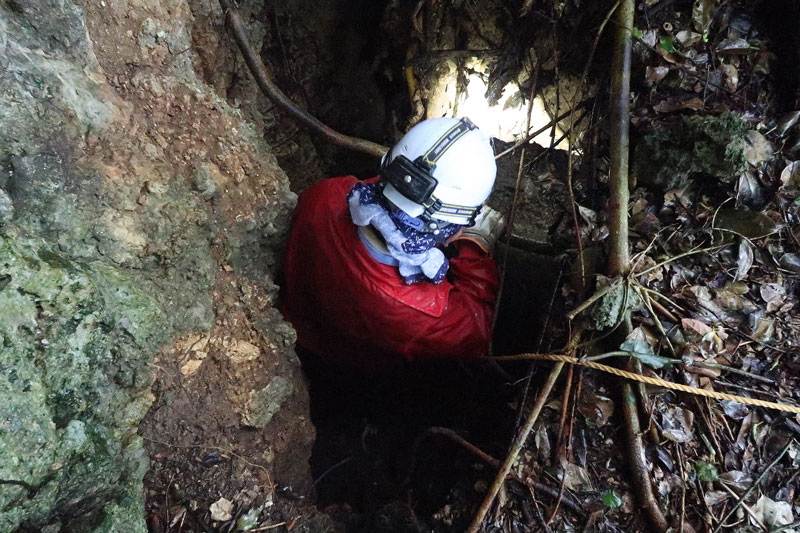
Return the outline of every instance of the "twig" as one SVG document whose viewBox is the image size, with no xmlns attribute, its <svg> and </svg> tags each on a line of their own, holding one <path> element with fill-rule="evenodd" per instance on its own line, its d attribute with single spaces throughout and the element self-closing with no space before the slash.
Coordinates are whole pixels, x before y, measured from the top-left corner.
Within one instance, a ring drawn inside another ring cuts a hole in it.
<svg viewBox="0 0 800 533">
<path fill-rule="evenodd" d="M 562 439 L 563 431 L 566 423 L 567 409 L 569 403 L 574 371 L 574 365 L 569 366 L 566 380 L 566 384 L 562 398 L 562 409 L 557 438 L 557 454 L 558 464 L 564 467 L 569 461 L 568 452 L 567 448 L 572 436 L 572 428 L 574 421 L 575 407 L 578 401 L 577 395 L 573 400 L 568 432 L 566 438 L 567 446 Z M 566 470 L 563 471 L 558 494 L 555 504 L 545 524 L 549 525 L 557 515 L 566 485 Z"/>
<path fill-rule="evenodd" d="M 795 441 L 793 438 L 789 442 L 759 476 L 738 499 L 732 509 L 730 509 L 726 515 L 721 519 L 718 525 L 713 531 L 713 533 L 718 533 L 728 519 L 745 500 L 750 494 L 760 483 L 765 476 L 781 459 Z"/>
<path fill-rule="evenodd" d="M 557 115 L 560 109 L 561 103 L 560 98 L 561 88 L 559 68 L 559 58 L 558 29 L 559 17 L 556 16 L 554 3 L 550 4 L 552 19 L 551 24 L 552 28 L 551 35 L 553 43 L 553 66 L 554 76 L 556 81 L 555 86 L 555 99 L 553 111 L 552 115 Z M 549 147 L 552 150 L 556 145 L 555 141 L 557 128 L 557 122 L 553 122 L 550 134 L 551 141 Z"/>
<path fill-rule="evenodd" d="M 649 293 L 645 291 L 642 291 L 642 294 L 646 296 L 646 299 L 656 312 L 657 311 L 669 320 L 675 324 L 680 323 L 680 319 L 662 304 L 656 300 L 650 297 Z"/>
<path fill-rule="evenodd" d="M 770 528 L 763 523 L 763 522 L 749 506 L 745 503 L 741 503 L 741 506 L 748 514 L 759 527 L 764 531 L 768 533 L 770 532 Z M 737 494 L 727 485 L 725 481 L 721 481 L 720 485 L 732 496 L 736 499 Z"/>
<path fill-rule="evenodd" d="M 468 441 L 452 430 L 444 427 L 431 427 L 426 432 L 426 434 L 433 435 L 438 435 L 445 436 L 459 444 L 491 466 L 495 468 L 500 468 L 501 464 L 499 460 L 496 459 Z"/>
<path fill-rule="evenodd" d="M 518 435 L 511 451 L 506 458 L 489 490 L 481 504 L 475 517 L 468 530 L 469 533 L 477 533 L 484 519 L 502 486 L 513 464 L 516 460 L 546 401 L 565 363 L 558 362 L 553 366 L 525 423 Z"/>
<path fill-rule="evenodd" d="M 555 462 L 559 464 L 563 465 L 566 460 L 566 447 L 563 443 L 564 431 L 566 424 L 570 403 L 572 388 L 572 384 L 574 372 L 574 365 L 570 365 L 567 372 L 564 389 L 562 393 L 561 404 L 561 409 L 557 434 L 556 439 Z"/>
<path fill-rule="evenodd" d="M 715 251 L 728 246 L 727 244 L 725 245 L 719 245 L 706 248 L 701 248 L 697 247 L 686 252 L 676 255 L 641 272 L 637 272 L 635 276 L 639 277 L 645 275 L 650 272 L 679 259 L 685 257 L 699 253 Z"/>
<path fill-rule="evenodd" d="M 654 297 L 659 298 L 673 306 L 677 311 L 685 312 L 685 309 L 679 305 L 673 300 L 657 291 L 648 288 L 642 285 L 638 286 L 649 295 Z M 678 320 L 675 321 L 677 324 Z"/>
<path fill-rule="evenodd" d="M 552 533 L 544 518 L 542 510 L 535 492 L 533 488 L 529 484 L 528 489 L 535 507 L 536 513 L 536 517 L 544 530 L 545 533 Z M 529 523 L 533 521 L 531 518 L 533 517 L 525 516 Z M 525 507 L 523 503 L 523 513 L 525 509 Z"/>
<path fill-rule="evenodd" d="M 522 6 L 519 11 L 518 15 L 520 18 L 525 16 L 529 13 L 532 8 L 534 1 L 535 0 L 525 0 Z"/>
<path fill-rule="evenodd" d="M 586 512 L 581 508 L 579 503 L 574 500 L 572 496 L 568 497 L 561 497 L 560 492 L 555 489 L 554 488 L 535 481 L 526 481 L 526 484 L 533 489 L 539 492 L 543 492 L 555 500 L 560 499 L 566 507 L 581 517 L 586 518 Z"/>
<path fill-rule="evenodd" d="M 654 322 L 659 332 L 666 341 L 672 355 L 675 356 L 677 355 L 676 351 L 662 323 L 654 309 L 653 302 L 647 293 L 643 291 L 636 290 L 636 286 L 634 289 L 639 295 L 648 310 L 651 314 Z"/>
<path fill-rule="evenodd" d="M 680 443 L 676 443 L 676 449 L 678 457 L 678 465 L 680 473 L 681 483 L 681 504 L 679 520 L 678 533 L 683 533 L 684 529 L 685 511 L 686 489 L 686 478 L 683 466 L 683 457 L 680 446 Z"/>
<path fill-rule="evenodd" d="M 771 530 L 771 533 L 776 533 L 785 531 L 791 529 L 795 528 L 800 527 L 800 521 L 796 521 L 796 522 L 776 528 Z"/>
<path fill-rule="evenodd" d="M 317 478 L 313 482 L 311 487 L 312 489 L 317 486 L 320 481 L 333 471 L 355 459 L 355 456 L 349 456 L 333 465 L 330 467 Z"/>
<path fill-rule="evenodd" d="M 551 319 L 555 298 L 560 286 L 563 275 L 563 268 L 560 268 L 557 280 L 553 287 L 545 316 L 545 320 L 537 342 L 537 351 L 541 350 L 548 327 Z M 536 368 L 536 362 L 530 361 L 528 370 L 522 392 L 514 428 L 514 435 L 518 431 L 522 421 L 523 409 L 526 404 L 531 382 Z M 548 340 L 546 349 L 549 350 L 552 342 Z"/>
<path fill-rule="evenodd" d="M 296 106 L 287 95 L 280 90 L 271 79 L 271 75 L 259 56 L 251 46 L 241 19 L 238 14 L 233 8 L 230 0 L 219 0 L 226 21 L 231 30 L 239 48 L 258 86 L 265 95 L 293 116 L 335 144 L 351 150 L 357 151 L 378 157 L 382 157 L 389 149 L 385 146 L 366 140 L 341 134 L 321 122 L 308 112 Z"/>
<path fill-rule="evenodd" d="M 521 146 L 526 144 L 535 137 L 551 128 L 556 123 L 567 118 L 572 114 L 573 110 L 572 109 L 560 115 L 534 132 L 529 134 L 523 139 L 514 144 L 514 145 L 494 157 L 498 159 L 512 152 Z M 579 107 L 583 108 L 593 101 L 595 97 L 593 97 L 581 102 Z M 579 117 L 576 121 L 581 119 L 583 117 Z"/>
<path fill-rule="evenodd" d="M 573 132 L 575 123 L 574 116 L 577 98 L 583 91 L 585 84 L 599 40 L 607 23 L 620 4 L 618 0 L 611 8 L 602 22 L 596 34 L 591 51 L 586 62 L 578 87 L 572 99 L 571 111 L 568 132 L 568 142 L 570 146 L 568 153 L 567 186 L 577 245 L 577 256 L 580 269 L 581 289 L 585 288 L 585 264 L 583 254 L 583 244 L 580 231 L 577 209 L 577 203 L 575 199 L 573 183 L 573 152 L 572 148 Z M 558 79 L 558 71 L 556 62 L 556 79 Z"/>
<path fill-rule="evenodd" d="M 446 437 L 457 443 L 495 469 L 499 469 L 503 466 L 499 460 L 485 452 L 462 437 L 457 433 L 451 429 L 440 427 L 431 427 L 416 440 L 413 447 L 415 453 L 423 439 L 429 435 L 437 435 Z M 508 474 L 521 484 L 526 485 L 530 488 L 547 494 L 554 499 L 558 498 L 559 492 L 552 487 L 532 480 L 523 479 L 513 473 Z M 581 508 L 580 504 L 571 498 L 564 498 L 564 505 L 581 517 L 586 517 L 585 511 Z"/>
<path fill-rule="evenodd" d="M 606 286 L 598 290 L 581 304 L 566 315 L 569 320 L 573 320 L 575 317 L 601 298 L 617 287 L 622 282 L 621 278 L 616 278 Z"/>
<path fill-rule="evenodd" d="M 252 530 L 250 531 L 256 532 L 261 531 L 265 531 L 278 528 L 279 527 L 287 525 L 287 521 L 283 521 L 278 523 L 266 526 L 263 526 Z"/>
</svg>

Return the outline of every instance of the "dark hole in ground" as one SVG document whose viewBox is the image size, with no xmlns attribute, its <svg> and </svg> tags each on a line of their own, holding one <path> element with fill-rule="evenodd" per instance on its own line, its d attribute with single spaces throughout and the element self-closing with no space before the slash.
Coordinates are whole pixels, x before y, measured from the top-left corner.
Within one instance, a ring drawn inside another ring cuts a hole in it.
<svg viewBox="0 0 800 533">
<path fill-rule="evenodd" d="M 520 381 L 527 373 L 528 364 L 505 365 L 502 370 L 487 359 L 467 362 L 444 361 L 410 364 L 388 375 L 364 375 L 351 368 L 338 367 L 310 353 L 300 353 L 310 386 L 311 418 L 318 432 L 311 460 L 318 507 L 346 525 L 349 531 L 465 531 L 496 472 L 449 438 L 427 433 L 430 427 L 447 427 L 496 458 L 504 458 L 515 428 Z M 536 349 L 558 274 L 558 263 L 546 257 L 511 249 L 503 301 L 496 329 L 495 352 L 512 353 Z"/>
<path fill-rule="evenodd" d="M 528 373 L 529 364 L 505 365 L 501 368 L 487 360 L 463 363 L 447 361 L 410 365 L 388 376 L 362 375 L 350 368 L 336 367 L 311 354 L 300 354 L 310 387 L 311 418 L 317 432 L 311 463 L 318 507 L 348 526 L 348 531 L 465 531 L 495 472 L 456 443 L 440 435 L 425 435 L 431 426 L 450 429 L 497 458 L 504 459 L 516 424 L 521 382 Z M 360 2 L 345 6 L 341 0 L 330 0 L 341 30 L 336 35 L 347 35 L 337 45 L 324 47 L 332 54 L 330 75 L 310 89 L 309 109 L 325 123 L 342 132 L 390 145 L 412 112 L 403 72 L 408 41 L 413 37 L 409 5 L 390 36 L 378 23 L 387 2 Z M 556 259 L 516 248 L 510 248 L 504 296 L 497 322 L 493 352 L 503 354 L 531 351 L 558 343 L 551 322 L 541 346 L 540 339 L 562 265 Z M 378 173 L 378 159 L 347 151 L 312 135 L 314 147 L 325 173 L 321 177 L 352 174 L 365 179 Z M 313 183 L 303 157 L 296 156 L 280 161 L 298 192 Z M 505 182 L 514 181 L 519 160 L 508 157 Z M 279 82 L 291 83 L 291 76 L 281 76 L 281 61 L 273 60 Z M 458 48 L 470 48 L 465 34 L 453 44 Z M 562 316 L 557 296 L 553 316 Z M 504 196 L 495 208 L 507 210 Z M 543 227 L 550 224 L 548 217 L 540 216 Z"/>
<path fill-rule="evenodd" d="M 311 417 L 318 432 L 311 463 L 316 485 L 318 507 L 347 524 L 349 531 L 416 531 L 415 524 L 426 530 L 463 531 L 469 520 L 468 516 L 457 517 L 450 529 L 431 520 L 432 516 L 450 503 L 457 512 L 469 511 L 477 495 L 473 486 L 483 472 L 473 470 L 474 458 L 454 443 L 437 436 L 431 436 L 414 444 L 431 426 L 442 426 L 454 430 L 471 441 L 481 443 L 490 453 L 501 454 L 512 428 L 514 413 L 507 404 L 513 397 L 513 391 L 503 379 L 491 373 L 484 364 L 464 364 L 445 362 L 413 365 L 387 376 L 358 376 L 305 357 L 304 366 L 310 381 Z"/>
</svg>

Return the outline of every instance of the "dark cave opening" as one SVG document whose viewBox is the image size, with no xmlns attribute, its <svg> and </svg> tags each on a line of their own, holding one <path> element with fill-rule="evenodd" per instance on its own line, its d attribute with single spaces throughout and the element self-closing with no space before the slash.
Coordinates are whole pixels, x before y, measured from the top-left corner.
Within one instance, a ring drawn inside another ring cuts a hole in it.
<svg viewBox="0 0 800 533">
<path fill-rule="evenodd" d="M 443 531 L 463 531 L 491 473 L 463 448 L 438 434 L 426 433 L 432 427 L 447 427 L 494 456 L 502 458 L 516 426 L 517 403 L 529 365 L 504 365 L 502 369 L 487 361 L 465 363 L 447 362 L 411 365 L 390 376 L 362 375 L 326 364 L 310 354 L 301 354 L 310 384 L 312 418 L 318 433 L 311 462 L 318 506 L 356 531 L 415 531 L 421 526 Z M 429 31 L 415 34 L 410 22 L 408 5 L 393 33 L 375 23 L 385 16 L 390 3 L 374 3 L 365 13 L 353 14 L 341 28 L 363 32 L 337 51 L 337 61 L 347 66 L 348 73 L 369 73 L 354 84 L 332 75 L 326 89 L 309 99 L 309 105 L 322 119 L 341 131 L 391 145 L 415 110 L 400 72 L 410 64 L 419 65 L 421 77 L 436 77 L 424 68 L 442 51 L 425 47 L 425 39 L 442 38 Z M 546 209 L 566 205 L 562 190 L 565 162 L 558 160 L 566 152 L 560 151 L 537 168 L 529 164 L 524 179 L 551 183 L 543 209 L 531 201 L 526 208 L 537 211 L 539 228 L 500 246 L 497 257 L 508 255 L 503 296 L 492 345 L 497 355 L 551 350 L 565 339 L 561 317 L 570 305 L 557 288 L 575 277 L 566 258 L 575 256 L 571 241 L 562 237 L 573 230 L 562 213 L 548 213 Z M 519 74 L 524 51 L 508 43 L 508 35 L 533 43 L 547 64 L 551 23 L 541 12 L 534 14 L 539 32 L 506 20 L 498 25 L 511 30 L 501 41 L 491 43 L 504 64 L 487 76 L 487 99 L 497 95 L 497 87 Z M 582 71 L 587 50 L 604 9 L 579 11 L 562 36 L 560 73 L 565 79 Z M 792 110 L 797 100 L 795 37 L 774 39 L 778 56 L 773 73 L 775 109 Z M 331 146 L 324 139 L 313 137 L 325 176 L 352 174 L 365 179 L 377 173 L 376 160 Z M 597 176 L 603 169 L 579 167 L 575 191 L 580 204 L 601 211 L 607 186 Z M 607 105 L 604 86 L 608 81 L 608 39 L 600 39 L 589 78 L 594 78 L 592 112 L 602 115 Z M 754 17 L 760 30 L 785 37 L 796 6 L 780 3 Z M 658 10 L 641 9 L 639 15 L 655 28 L 691 10 L 691 2 L 664 2 Z M 494 208 L 506 208 L 516 177 L 518 156 L 509 159 L 499 174 Z M 639 47 L 633 86 L 639 98 L 647 100 L 656 96 L 645 80 L 645 67 L 652 61 L 652 51 Z M 475 46 L 469 35 L 476 27 L 457 24 L 448 46 L 458 50 Z M 550 63 L 539 80 L 552 112 L 555 74 Z M 718 13 L 718 18 L 741 16 L 741 6 L 732 5 Z M 413 62 L 404 52 L 415 38 L 422 43 Z M 530 78 L 521 82 L 518 98 L 524 100 L 530 88 Z M 449 12 L 437 19 L 441 25 L 458 17 Z M 445 509 L 458 509 L 467 515 L 448 517 Z M 603 260 L 597 248 L 590 251 L 593 262 Z M 434 14 L 426 12 L 421 20 L 429 25 Z M 531 185 L 533 198 L 542 193 L 538 185 Z M 758 79 L 741 90 L 757 90 Z M 605 153 L 595 153 L 591 159 L 602 162 Z M 741 106 L 741 99 L 731 101 L 733 110 Z"/>
<path fill-rule="evenodd" d="M 518 424 L 520 385 L 531 367 L 527 364 L 499 365 L 490 361 L 443 361 L 409 364 L 389 374 L 366 373 L 327 362 L 320 356 L 299 351 L 309 386 L 312 420 L 317 433 L 311 459 L 317 506 L 354 531 L 464 531 L 493 472 L 453 441 L 427 430 L 443 426 L 495 456 L 502 458 Z M 404 5 L 394 14 L 391 2 L 368 2 L 369 10 L 336 1 L 326 3 L 338 31 L 320 40 L 330 54 L 325 77 L 309 88 L 297 87 L 292 72 L 298 69 L 285 62 L 280 44 L 264 50 L 285 90 L 304 99 L 310 111 L 336 130 L 389 145 L 396 141 L 414 111 L 403 70 L 413 63 L 423 80 L 435 78 L 437 52 L 426 54 L 425 39 L 439 47 L 508 49 L 510 64 L 496 67 L 486 80 L 496 94 L 522 68 L 516 43 L 503 36 L 490 44 L 472 35 L 477 24 L 453 10 L 419 15 L 423 24 L 432 24 L 432 16 L 453 33 L 452 38 L 415 32 L 410 19 L 412 6 Z M 564 304 L 555 288 L 565 275 L 563 261 L 544 245 L 537 253 L 505 244 L 498 247 L 496 258 L 508 255 L 503 296 L 495 329 L 494 352 L 500 354 L 518 353 L 552 345 L 561 333 L 555 318 Z M 365 179 L 377 174 L 378 162 L 373 158 L 341 149 L 312 134 L 313 154 L 302 154 L 303 150 L 279 159 L 298 192 L 317 180 L 308 178 L 306 161 L 316 158 L 324 177 L 352 174 Z M 519 154 L 509 157 L 498 176 L 498 187 L 505 191 L 494 200 L 493 207 L 505 210 L 513 189 Z M 301 14 L 288 5 L 273 20 L 284 24 Z M 517 23 L 500 12 L 498 22 L 519 29 Z M 531 167 L 530 172 L 546 172 L 548 163 Z M 503 2 L 478 2 L 473 4 L 503 6 Z M 417 50 L 411 63 L 406 50 Z M 540 377 L 536 370 L 532 388 Z M 283 48 L 290 45 L 285 35 Z"/>
</svg>

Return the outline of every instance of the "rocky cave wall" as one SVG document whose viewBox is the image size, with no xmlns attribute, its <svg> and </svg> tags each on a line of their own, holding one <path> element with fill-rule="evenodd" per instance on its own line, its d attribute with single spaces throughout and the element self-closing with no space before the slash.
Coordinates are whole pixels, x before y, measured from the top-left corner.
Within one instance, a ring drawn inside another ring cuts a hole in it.
<svg viewBox="0 0 800 533">
<path fill-rule="evenodd" d="M 222 19 L 215 2 L 178 0 L 124 0 L 89 2 L 62 0 L 0 1 L 0 167 L 0 450 L 0 531 L 145 531 L 141 482 L 150 464 L 137 426 L 153 404 L 147 438 L 182 445 L 239 446 L 235 429 L 248 430 L 252 460 L 281 483 L 305 485 L 313 431 L 306 417 L 307 395 L 293 351 L 294 334 L 275 308 L 277 291 L 273 276 L 295 197 L 260 131 L 205 83 L 197 43 L 224 54 L 228 46 L 220 35 L 209 41 L 209 26 L 195 34 L 195 24 Z M 178 383 L 185 396 L 171 393 L 169 385 L 150 389 L 154 382 Z"/>
</svg>

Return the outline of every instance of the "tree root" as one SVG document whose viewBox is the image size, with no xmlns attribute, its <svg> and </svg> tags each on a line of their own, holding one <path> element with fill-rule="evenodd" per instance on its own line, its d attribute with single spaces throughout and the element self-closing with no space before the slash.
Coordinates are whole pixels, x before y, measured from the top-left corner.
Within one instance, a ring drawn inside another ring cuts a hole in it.
<svg viewBox="0 0 800 533">
<path fill-rule="evenodd" d="M 232 7 L 230 0 L 219 0 L 227 24 L 231 30 L 246 63 L 262 93 L 291 115 L 324 136 L 328 140 L 339 146 L 378 157 L 382 157 L 389 149 L 385 146 L 366 140 L 345 135 L 334 130 L 321 122 L 308 112 L 300 108 L 284 93 L 275 85 L 269 72 L 260 57 L 251 46 L 241 19 L 238 14 Z"/>
</svg>

